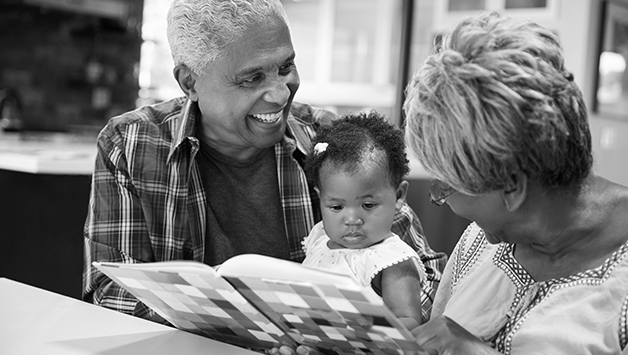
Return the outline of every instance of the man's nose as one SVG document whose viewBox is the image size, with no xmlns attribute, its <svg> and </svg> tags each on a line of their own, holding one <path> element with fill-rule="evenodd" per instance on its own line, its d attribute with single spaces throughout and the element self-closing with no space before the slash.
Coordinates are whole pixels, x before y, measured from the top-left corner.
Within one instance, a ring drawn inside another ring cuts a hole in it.
<svg viewBox="0 0 628 355">
<path fill-rule="evenodd" d="M 284 105 L 289 99 L 291 95 L 291 91 L 290 87 L 293 86 L 290 77 L 284 77 L 280 76 L 274 81 L 268 89 L 264 96 L 264 100 L 267 102 L 280 105 Z"/>
</svg>

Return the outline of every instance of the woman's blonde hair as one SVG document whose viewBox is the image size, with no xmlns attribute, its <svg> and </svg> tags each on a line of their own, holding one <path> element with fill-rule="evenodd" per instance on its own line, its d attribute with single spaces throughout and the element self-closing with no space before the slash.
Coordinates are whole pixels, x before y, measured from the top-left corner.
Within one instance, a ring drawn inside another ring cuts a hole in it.
<svg viewBox="0 0 628 355">
<path fill-rule="evenodd" d="M 428 172 L 460 191 L 471 195 L 511 187 L 514 175 L 520 173 L 546 187 L 563 187 L 579 182 L 590 173 L 592 163 L 591 140 L 586 110 L 581 93 L 564 67 L 563 52 L 557 36 L 549 30 L 530 22 L 518 22 L 491 12 L 464 20 L 443 36 L 435 51 L 414 75 L 406 90 L 407 98 L 404 104 L 406 119 L 406 142 Z"/>
</svg>

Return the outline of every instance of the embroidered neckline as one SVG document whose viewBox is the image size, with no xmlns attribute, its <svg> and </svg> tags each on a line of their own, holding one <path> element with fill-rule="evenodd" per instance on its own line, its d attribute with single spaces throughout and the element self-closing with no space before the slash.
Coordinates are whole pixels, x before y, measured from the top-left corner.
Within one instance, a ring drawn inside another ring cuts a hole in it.
<svg viewBox="0 0 628 355">
<path fill-rule="evenodd" d="M 527 286 L 536 283 L 549 286 L 558 285 L 565 287 L 574 284 L 584 282 L 597 285 L 603 283 L 610 275 L 618 263 L 625 258 L 628 251 L 628 242 L 626 242 L 599 266 L 595 268 L 579 272 L 573 275 L 536 282 L 519 263 L 514 256 L 514 244 L 509 244 L 503 243 L 499 245 L 494 257 L 494 263 L 508 275 L 517 288 Z"/>
<path fill-rule="evenodd" d="M 514 244 L 499 244 L 493 259 L 494 263 L 508 275 L 516 288 L 516 293 L 508 313 L 509 320 L 492 340 L 494 347 L 499 351 L 505 354 L 510 354 L 513 338 L 526 319 L 529 312 L 555 291 L 571 286 L 582 285 L 597 286 L 602 284 L 609 278 L 616 266 L 620 264 L 628 254 L 628 242 L 626 242 L 598 267 L 580 272 L 570 276 L 535 282 L 514 257 Z M 522 301 L 523 297 L 528 300 Z"/>
</svg>

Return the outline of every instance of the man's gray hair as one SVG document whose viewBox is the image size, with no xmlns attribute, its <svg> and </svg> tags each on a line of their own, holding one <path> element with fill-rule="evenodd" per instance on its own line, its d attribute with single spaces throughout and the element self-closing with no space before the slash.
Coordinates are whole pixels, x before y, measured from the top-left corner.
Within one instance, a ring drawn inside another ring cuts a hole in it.
<svg viewBox="0 0 628 355">
<path fill-rule="evenodd" d="M 226 46 L 236 40 L 253 24 L 260 22 L 266 22 L 277 16 L 287 24 L 287 17 L 280 0 L 173 0 L 167 18 L 167 36 L 175 66 L 183 64 L 197 74 L 201 73 L 208 63 L 212 62 L 222 56 Z"/>
</svg>

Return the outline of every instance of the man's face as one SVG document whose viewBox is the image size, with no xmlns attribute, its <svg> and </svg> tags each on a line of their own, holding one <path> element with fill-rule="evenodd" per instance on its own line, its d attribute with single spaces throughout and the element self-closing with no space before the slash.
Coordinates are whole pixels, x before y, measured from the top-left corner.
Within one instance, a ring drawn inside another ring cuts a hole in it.
<svg viewBox="0 0 628 355">
<path fill-rule="evenodd" d="M 301 82 L 294 61 L 295 55 L 288 27 L 279 17 L 249 27 L 241 38 L 228 45 L 224 56 L 208 65 L 201 76 L 196 78 L 195 90 L 197 94 L 190 97 L 197 100 L 202 114 L 202 140 L 223 154 L 241 161 L 251 157 L 260 150 L 271 147 L 283 138 L 291 102 Z"/>
</svg>

